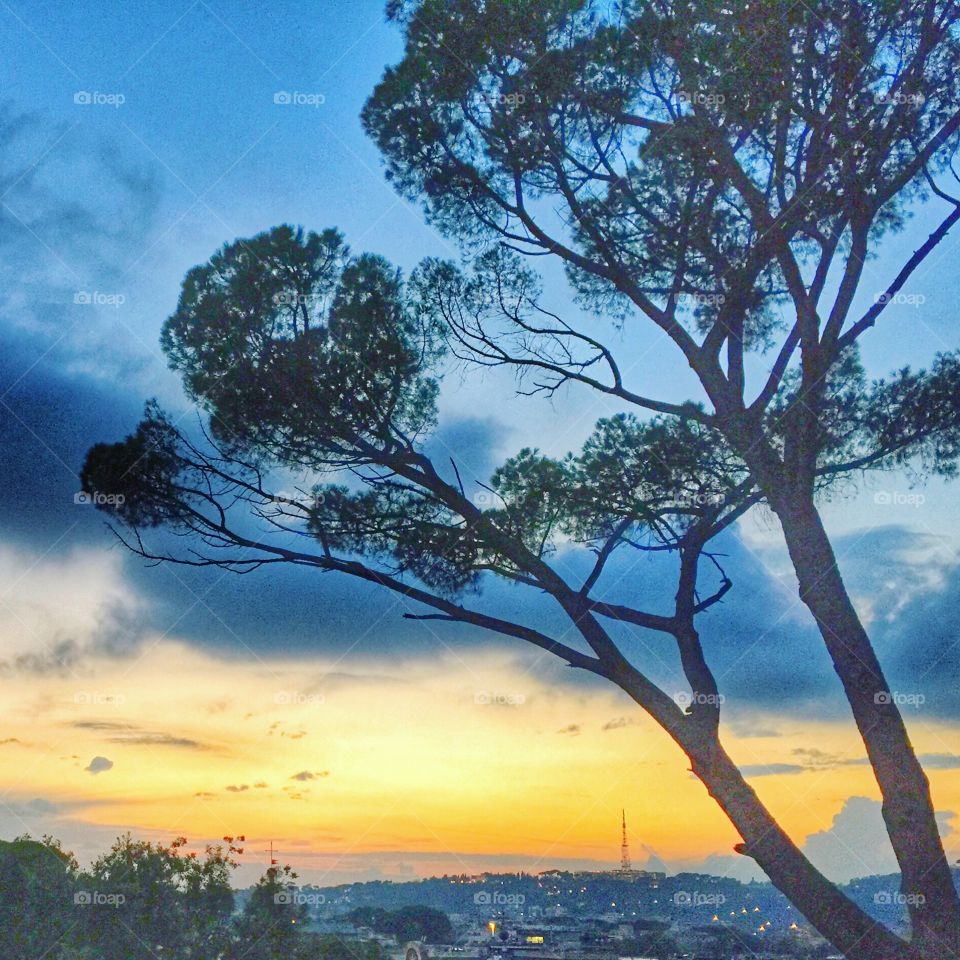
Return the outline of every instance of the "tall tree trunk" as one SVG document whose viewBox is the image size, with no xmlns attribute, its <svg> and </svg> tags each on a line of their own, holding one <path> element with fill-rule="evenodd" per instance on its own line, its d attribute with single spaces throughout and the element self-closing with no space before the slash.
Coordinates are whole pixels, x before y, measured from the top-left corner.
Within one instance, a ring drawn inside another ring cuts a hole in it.
<svg viewBox="0 0 960 960">
<path fill-rule="evenodd" d="M 771 815 L 723 747 L 719 739 L 718 714 L 714 709 L 694 710 L 683 716 L 659 716 L 655 707 L 651 709 L 645 687 L 637 684 L 634 669 L 624 661 L 619 667 L 605 674 L 657 720 L 690 759 L 692 770 L 738 831 L 744 842 L 736 848 L 738 852 L 753 859 L 776 886 L 817 930 L 850 960 L 945 960 L 938 953 L 922 958 L 914 945 L 903 940 L 871 917 L 816 868 Z"/>
<path fill-rule="evenodd" d="M 881 924 L 873 920 L 815 868 L 767 810 L 718 741 L 708 735 L 702 743 L 688 749 L 692 769 L 737 829 L 744 841 L 738 851 L 754 859 L 775 885 L 821 933 L 850 960 L 919 960 L 921 954 Z M 941 960 L 941 954 L 929 954 L 929 960 Z"/>
<path fill-rule="evenodd" d="M 845 588 L 830 542 L 812 498 L 782 494 L 770 501 L 781 522 L 788 550 L 799 582 L 800 597 L 813 614 L 848 699 L 881 792 L 883 818 L 901 870 L 904 894 L 912 895 L 909 902 L 915 944 L 923 957 L 960 958 L 960 904 L 936 823 L 928 780 L 918 760 L 899 710 L 870 641 Z"/>
</svg>

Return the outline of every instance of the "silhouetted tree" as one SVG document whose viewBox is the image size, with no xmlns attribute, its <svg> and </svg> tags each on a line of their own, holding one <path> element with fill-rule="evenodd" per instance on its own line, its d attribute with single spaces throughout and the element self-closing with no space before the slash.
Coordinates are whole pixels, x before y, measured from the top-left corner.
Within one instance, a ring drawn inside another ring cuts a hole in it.
<svg viewBox="0 0 960 960">
<path fill-rule="evenodd" d="M 281 957 L 296 960 L 302 955 L 298 952 L 302 944 L 302 932 L 308 918 L 306 907 L 297 900 L 293 883 L 297 875 L 288 865 L 269 867 L 253 888 L 236 925 L 236 938 L 230 956 L 236 960 L 274 960 Z"/>
<path fill-rule="evenodd" d="M 169 845 L 135 840 L 128 834 L 117 839 L 110 851 L 96 860 L 89 871 L 78 876 L 73 915 L 83 942 L 92 945 L 103 960 L 124 960 L 161 954 L 176 957 L 219 957 L 230 942 L 230 919 L 233 907 L 233 893 L 230 887 L 231 853 L 218 846 L 209 846 L 203 858 L 183 850 L 186 840 L 179 837 Z"/>
<path fill-rule="evenodd" d="M 387 910 L 381 907 L 361 906 L 352 909 L 345 914 L 344 919 L 355 927 L 368 927 L 374 930 L 383 930 L 389 914 Z"/>
<path fill-rule="evenodd" d="M 857 356 L 858 343 L 960 216 L 960 203 L 945 187 L 960 125 L 958 5 L 944 2 L 629 2 L 617 5 L 576 0 L 426 0 L 390 4 L 408 43 L 402 63 L 389 70 L 363 113 L 399 189 L 422 200 L 435 224 L 481 249 L 472 269 L 428 260 L 407 280 L 378 256 L 350 256 L 338 233 L 308 234 L 285 227 L 230 245 L 188 275 L 162 345 L 211 425 L 203 438 L 188 436 L 151 403 L 141 424 L 123 443 L 93 447 L 82 472 L 85 489 L 121 495 L 102 505 L 128 526 L 124 541 L 145 557 L 241 570 L 288 562 L 357 576 L 432 608 L 430 619 L 463 622 L 526 641 L 619 685 L 669 733 L 744 839 L 740 845 L 825 936 L 852 958 L 960 957 L 960 906 L 936 826 L 929 788 L 869 638 L 849 598 L 818 510 L 818 498 L 861 470 L 899 466 L 953 476 L 960 439 L 960 364 L 955 354 L 939 355 L 927 371 L 901 370 L 886 380 L 867 382 Z M 800 588 L 835 666 L 881 790 L 885 823 L 908 891 L 913 936 L 909 944 L 875 922 L 816 870 L 761 803 L 720 743 L 720 696 L 694 624 L 731 586 L 709 543 L 759 502 L 778 516 Z M 435 464 L 423 450 L 435 418 L 440 373 L 450 358 L 517 369 L 528 392 L 578 385 L 620 400 L 627 412 L 600 422 L 580 452 L 558 461 L 524 449 L 492 477 L 490 505 L 473 499 L 456 465 Z M 646 395 L 628 376 L 628 363 L 587 324 L 582 329 L 547 309 L 523 253 L 560 257 L 581 300 L 639 342 L 641 323 L 671 341 L 703 392 L 685 402 Z M 669 552 L 677 561 L 676 597 L 665 614 L 604 601 L 602 578 L 613 553 L 631 547 Z M 946 206 L 937 227 L 861 314 L 854 311 L 869 252 L 920 197 Z M 487 572 L 551 597 L 578 638 L 570 643 L 462 603 L 459 596 Z M 627 658 L 604 624 L 612 620 L 672 636 L 693 696 L 684 710 Z M 577 583 L 549 561 L 560 540 L 593 552 L 592 571 Z M 142 532 L 160 524 L 198 537 L 189 553 L 152 547 Z M 294 473 L 294 492 L 276 494 L 269 478 Z M 701 594 L 701 566 L 716 578 Z"/>
<path fill-rule="evenodd" d="M 30 959 L 44 957 L 59 960 L 75 921 L 72 914 L 74 886 L 78 865 L 72 855 L 50 836 L 38 841 L 22 835 L 11 842 L 0 842 L 0 942 L 13 954 Z"/>
<path fill-rule="evenodd" d="M 300 951 L 297 955 L 298 960 L 381 960 L 383 953 L 378 943 L 374 941 L 366 941 L 362 942 L 346 940 L 337 936 L 328 935 L 324 936 L 313 936 L 303 943 Z"/>
<path fill-rule="evenodd" d="M 431 907 L 419 905 L 410 905 L 391 911 L 373 907 L 359 907 L 352 910 L 345 915 L 346 920 L 356 926 L 368 926 L 376 932 L 393 935 L 399 944 L 414 940 L 423 940 L 429 943 L 449 943 L 454 932 L 448 916 L 442 911 Z"/>
</svg>

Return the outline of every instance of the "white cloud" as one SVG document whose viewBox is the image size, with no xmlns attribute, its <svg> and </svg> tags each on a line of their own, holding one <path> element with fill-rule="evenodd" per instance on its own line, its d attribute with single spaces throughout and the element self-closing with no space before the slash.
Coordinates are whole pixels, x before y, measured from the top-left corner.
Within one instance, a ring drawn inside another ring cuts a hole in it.
<svg viewBox="0 0 960 960">
<path fill-rule="evenodd" d="M 847 799 L 841 809 L 834 817 L 830 828 L 807 836 L 803 849 L 814 865 L 832 880 L 845 882 L 856 877 L 897 873 L 899 868 L 884 826 L 880 802 L 863 796 L 854 796 Z M 941 833 L 945 837 L 953 833 L 950 821 L 956 816 L 952 811 L 936 813 Z"/>
<path fill-rule="evenodd" d="M 133 624 L 144 604 L 124 580 L 120 553 L 88 548 L 75 548 L 64 554 L 53 552 L 45 554 L 0 544 L 0 654 L 0 668 L 6 672 L 72 672 L 76 660 L 86 652 L 115 653 L 134 644 L 138 633 Z"/>
</svg>

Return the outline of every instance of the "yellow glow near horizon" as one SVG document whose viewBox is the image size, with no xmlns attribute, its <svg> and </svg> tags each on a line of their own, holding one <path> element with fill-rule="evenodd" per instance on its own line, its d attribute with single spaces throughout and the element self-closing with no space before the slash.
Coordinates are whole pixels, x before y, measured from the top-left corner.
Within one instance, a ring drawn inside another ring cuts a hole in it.
<svg viewBox="0 0 960 960">
<path fill-rule="evenodd" d="M 276 839 L 286 859 L 337 875 L 364 854 L 418 855 L 412 873 L 466 872 L 522 861 L 533 872 L 576 861 L 618 865 L 619 809 L 626 805 L 635 861 L 644 860 L 644 847 L 675 863 L 730 852 L 738 837 L 667 736 L 613 688 L 583 692 L 555 685 L 542 670 L 529 671 L 504 652 L 476 651 L 397 663 L 391 677 L 365 663 L 217 658 L 182 644 L 160 639 L 132 658 L 92 660 L 84 677 L 0 678 L 6 709 L 6 741 L 0 748 L 0 777 L 8 810 L 4 831 L 37 833 L 48 812 L 34 797 L 60 804 L 53 828 L 71 845 L 71 834 L 87 832 L 99 850 L 118 832 L 201 841 L 235 834 Z M 765 776 L 751 782 L 797 841 L 827 827 L 848 796 L 877 794 L 868 766 L 822 764 L 801 776 Z M 816 744 L 819 758 L 861 755 L 853 725 L 783 723 L 779 737 L 726 738 L 731 753 L 741 766 L 791 762 L 795 751 Z M 960 788 L 952 771 L 931 771 L 939 808 L 960 809 Z M 942 753 L 953 731 L 925 725 L 916 737 L 918 749 Z M 86 769 L 94 757 L 105 757 L 113 766 L 95 775 Z"/>
</svg>

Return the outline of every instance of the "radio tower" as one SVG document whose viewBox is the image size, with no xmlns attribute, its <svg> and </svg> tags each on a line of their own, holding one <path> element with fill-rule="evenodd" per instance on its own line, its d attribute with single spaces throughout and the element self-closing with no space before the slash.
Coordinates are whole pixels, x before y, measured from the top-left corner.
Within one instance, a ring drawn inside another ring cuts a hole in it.
<svg viewBox="0 0 960 960">
<path fill-rule="evenodd" d="M 622 809 L 622 831 L 621 854 L 621 864 L 620 868 L 621 872 L 630 872 L 632 868 L 629 849 L 625 819 L 625 811 Z"/>
</svg>

